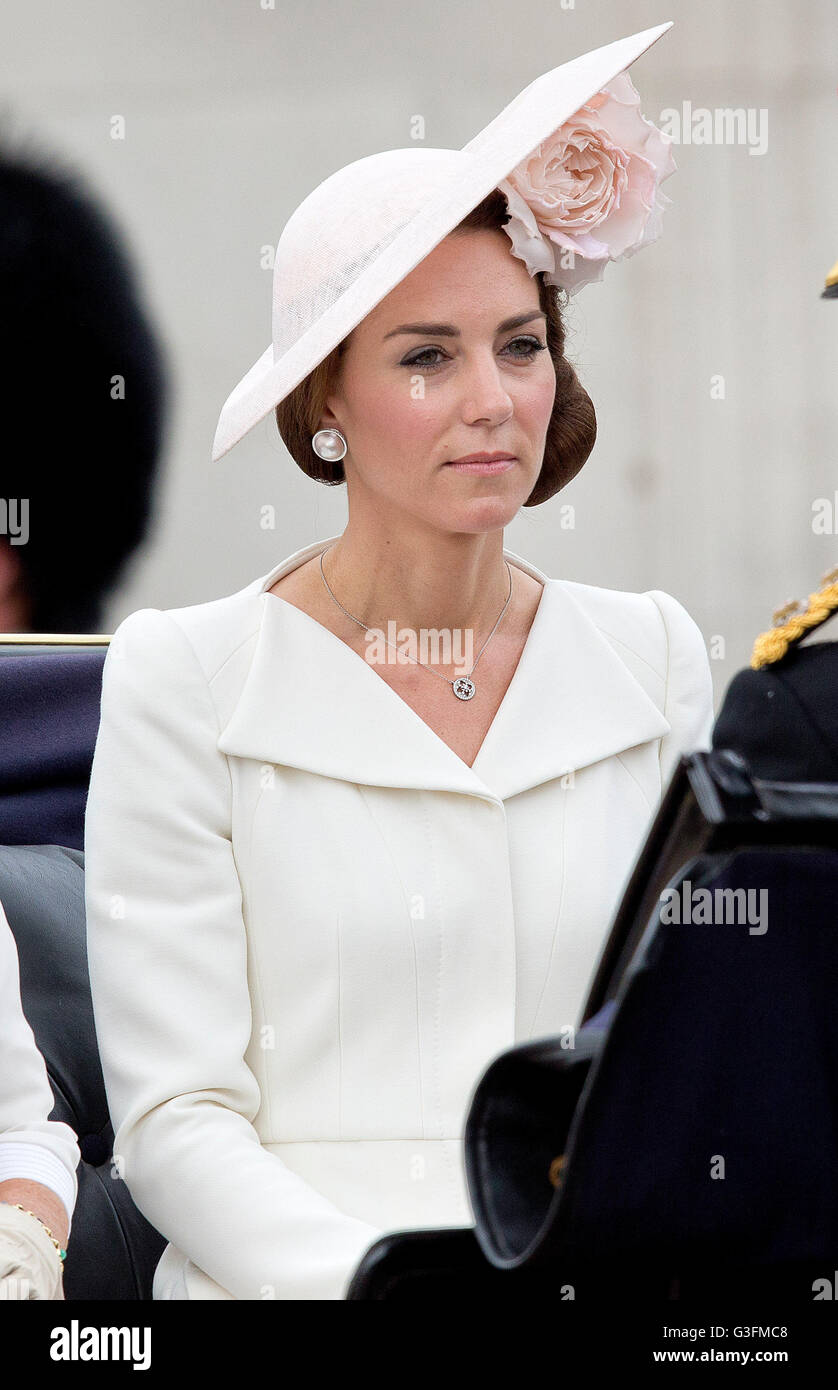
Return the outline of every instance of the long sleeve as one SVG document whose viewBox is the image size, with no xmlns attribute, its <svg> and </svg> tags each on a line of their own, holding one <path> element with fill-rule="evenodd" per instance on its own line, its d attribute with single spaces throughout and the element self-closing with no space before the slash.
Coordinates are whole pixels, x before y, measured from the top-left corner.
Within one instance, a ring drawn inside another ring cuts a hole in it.
<svg viewBox="0 0 838 1390">
<path fill-rule="evenodd" d="M 35 1181 L 51 1189 L 61 1198 L 71 1222 L 78 1190 L 76 1170 L 81 1157 L 76 1134 L 65 1122 L 48 1120 L 55 1102 L 44 1062 L 22 1008 L 17 950 L 11 928 L 0 904 L 0 1182 L 13 1178 Z"/>
<path fill-rule="evenodd" d="M 712 675 L 703 636 L 698 626 L 682 605 L 672 595 L 656 590 L 647 592 L 657 605 L 663 621 L 667 637 L 666 689 L 663 713 L 671 725 L 671 732 L 661 739 L 660 751 L 661 787 L 665 791 L 681 753 L 710 749 L 714 716 Z"/>
<path fill-rule="evenodd" d="M 114 634 L 104 666 L 100 725 L 92 769 L 85 828 L 88 953 L 94 1011 L 108 1101 L 115 1132 L 114 1154 L 136 1204 L 162 1235 L 236 1299 L 341 1299 L 361 1256 L 382 1231 L 343 1212 L 262 1145 L 252 1122 L 260 1106 L 259 1084 L 245 1057 L 252 1026 L 242 894 L 231 834 L 231 780 L 226 758 L 216 747 L 219 730 L 210 684 L 191 644 L 176 620 L 164 611 L 143 608 L 125 619 Z"/>
</svg>

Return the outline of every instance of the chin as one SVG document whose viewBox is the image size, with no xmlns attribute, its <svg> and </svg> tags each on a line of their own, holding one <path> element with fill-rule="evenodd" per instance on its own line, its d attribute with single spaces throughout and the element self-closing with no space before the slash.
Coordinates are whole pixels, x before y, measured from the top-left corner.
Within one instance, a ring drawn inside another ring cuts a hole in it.
<svg viewBox="0 0 838 1390">
<path fill-rule="evenodd" d="M 497 497 L 474 500 L 470 506 L 457 509 L 454 515 L 449 513 L 448 524 L 450 528 L 465 533 L 479 534 L 504 528 L 514 519 L 527 497 L 513 499 Z"/>
</svg>

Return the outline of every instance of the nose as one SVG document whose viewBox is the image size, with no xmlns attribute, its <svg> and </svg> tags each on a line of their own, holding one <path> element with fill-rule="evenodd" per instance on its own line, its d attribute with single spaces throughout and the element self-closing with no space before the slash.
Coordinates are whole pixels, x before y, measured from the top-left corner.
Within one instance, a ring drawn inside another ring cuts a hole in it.
<svg viewBox="0 0 838 1390">
<path fill-rule="evenodd" d="M 485 423 L 490 426 L 502 424 L 512 416 L 514 408 L 513 402 L 505 386 L 504 381 L 493 351 L 484 354 L 478 353 L 466 369 L 462 378 L 462 418 L 466 424 Z"/>
</svg>

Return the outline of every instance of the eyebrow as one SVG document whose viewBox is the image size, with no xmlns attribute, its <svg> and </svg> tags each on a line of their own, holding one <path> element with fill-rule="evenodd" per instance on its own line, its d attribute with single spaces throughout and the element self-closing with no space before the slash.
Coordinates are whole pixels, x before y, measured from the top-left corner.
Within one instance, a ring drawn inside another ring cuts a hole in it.
<svg viewBox="0 0 838 1390">
<path fill-rule="evenodd" d="M 384 335 L 384 341 L 399 334 L 410 334 L 428 336 L 437 336 L 460 337 L 460 332 L 454 325 L 441 323 L 415 323 L 401 325 L 391 330 Z M 510 330 L 530 322 L 539 316 L 546 320 L 546 314 L 539 309 L 508 318 L 499 324 L 497 331 L 502 332 Z"/>
</svg>

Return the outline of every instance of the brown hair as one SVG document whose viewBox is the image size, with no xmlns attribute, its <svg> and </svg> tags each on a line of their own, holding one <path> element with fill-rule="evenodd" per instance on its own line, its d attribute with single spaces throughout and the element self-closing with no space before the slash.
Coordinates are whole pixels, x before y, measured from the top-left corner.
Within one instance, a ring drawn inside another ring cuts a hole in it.
<svg viewBox="0 0 838 1390">
<path fill-rule="evenodd" d="M 556 372 L 556 396 L 546 435 L 542 466 L 534 487 L 524 505 L 533 506 L 549 499 L 576 476 L 592 451 L 597 431 L 595 411 L 589 396 L 579 382 L 574 368 L 564 355 L 565 331 L 557 289 L 546 284 L 542 273 L 538 273 L 539 302 L 546 315 L 546 342 Z M 325 461 L 315 454 L 311 444 L 312 435 L 319 429 L 326 400 L 331 391 L 346 342 L 345 338 L 274 410 L 280 436 L 297 465 L 310 477 L 329 486 L 345 482 L 343 463 Z M 505 196 L 496 188 L 454 230 L 500 230 L 508 219 Z"/>
</svg>

